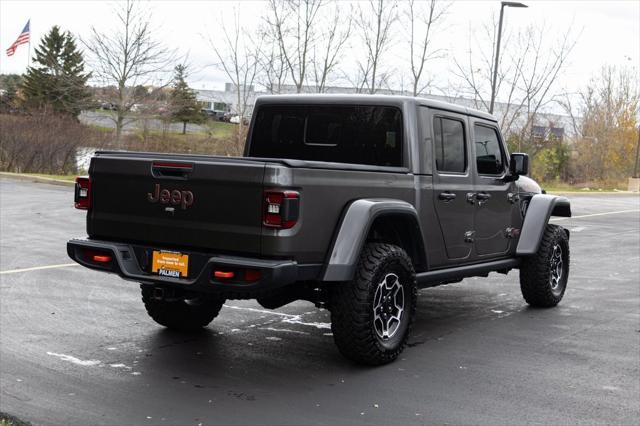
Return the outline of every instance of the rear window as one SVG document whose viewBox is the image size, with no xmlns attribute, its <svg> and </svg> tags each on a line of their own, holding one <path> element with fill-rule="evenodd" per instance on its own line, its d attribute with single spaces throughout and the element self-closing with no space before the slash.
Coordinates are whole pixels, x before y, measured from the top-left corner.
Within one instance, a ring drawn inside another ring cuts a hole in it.
<svg viewBox="0 0 640 426">
<path fill-rule="evenodd" d="M 386 166 L 402 166 L 402 117 L 399 108 L 383 106 L 310 106 L 296 105 L 280 106 L 260 106 L 256 116 L 250 144 L 249 156 L 263 158 L 279 158 Z"/>
</svg>

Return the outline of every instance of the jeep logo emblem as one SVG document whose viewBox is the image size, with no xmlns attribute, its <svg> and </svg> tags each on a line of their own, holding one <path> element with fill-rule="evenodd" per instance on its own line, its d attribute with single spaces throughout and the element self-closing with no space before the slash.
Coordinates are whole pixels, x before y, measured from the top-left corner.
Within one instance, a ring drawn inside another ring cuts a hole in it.
<svg viewBox="0 0 640 426">
<path fill-rule="evenodd" d="M 154 203 L 180 205 L 183 210 L 185 210 L 193 204 L 194 200 L 194 195 L 191 191 L 179 190 L 175 189 L 171 191 L 167 189 L 161 189 L 160 184 L 155 184 L 155 188 L 153 193 L 148 193 L 147 198 L 149 202 Z"/>
</svg>

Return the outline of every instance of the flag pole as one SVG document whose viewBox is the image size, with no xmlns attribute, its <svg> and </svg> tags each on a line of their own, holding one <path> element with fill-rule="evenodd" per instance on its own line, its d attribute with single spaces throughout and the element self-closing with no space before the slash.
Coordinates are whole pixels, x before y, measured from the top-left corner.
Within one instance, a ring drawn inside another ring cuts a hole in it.
<svg viewBox="0 0 640 426">
<path fill-rule="evenodd" d="M 29 38 L 28 42 L 27 61 L 27 67 L 26 72 L 28 72 L 28 69 L 30 65 L 30 57 L 31 39 L 31 31 L 30 18 L 29 21 Z"/>
</svg>

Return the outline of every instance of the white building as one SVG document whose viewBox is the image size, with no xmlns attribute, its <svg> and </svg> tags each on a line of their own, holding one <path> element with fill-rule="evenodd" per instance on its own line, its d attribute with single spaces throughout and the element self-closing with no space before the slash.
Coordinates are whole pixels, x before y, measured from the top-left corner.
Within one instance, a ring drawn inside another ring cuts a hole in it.
<svg viewBox="0 0 640 426">
<path fill-rule="evenodd" d="M 546 139 L 552 135 L 560 140 L 574 135 L 574 124 L 570 116 L 550 113 L 537 113 L 532 128 L 534 138 Z M 237 113 L 237 95 L 233 84 L 225 83 L 225 90 L 197 90 L 197 100 L 202 103 L 203 109 L 214 112 L 219 115 L 228 112 Z M 479 102 L 469 98 L 461 97 L 453 97 L 431 94 L 425 94 L 420 97 L 448 102 L 476 109 L 483 109 Z M 500 123 L 506 114 L 512 114 L 517 109 L 517 105 L 495 102 L 494 113 Z M 330 86 L 325 88 L 324 94 L 358 94 L 358 89 L 351 87 Z M 256 92 L 251 85 L 247 103 L 247 115 L 251 114 L 256 98 L 261 95 L 275 93 L 276 91 L 268 91 Z M 281 85 L 277 93 L 282 94 L 295 94 L 297 90 L 295 85 Z M 411 95 L 407 92 L 387 89 L 379 89 L 376 94 L 387 95 Z M 526 121 L 525 114 L 520 114 L 514 121 L 513 126 L 522 127 Z M 316 89 L 312 86 L 304 86 L 302 93 L 315 93 Z"/>
<path fill-rule="evenodd" d="M 230 112 L 233 113 L 238 113 L 237 102 L 237 95 L 234 84 L 226 83 L 224 90 L 196 90 L 196 98 L 201 104 L 203 110 L 211 111 L 219 115 Z M 247 105 L 247 111 L 252 112 L 256 97 L 262 94 L 266 94 L 266 92 L 259 93 L 254 91 L 254 87 L 252 86 L 248 89 L 250 90 Z"/>
</svg>

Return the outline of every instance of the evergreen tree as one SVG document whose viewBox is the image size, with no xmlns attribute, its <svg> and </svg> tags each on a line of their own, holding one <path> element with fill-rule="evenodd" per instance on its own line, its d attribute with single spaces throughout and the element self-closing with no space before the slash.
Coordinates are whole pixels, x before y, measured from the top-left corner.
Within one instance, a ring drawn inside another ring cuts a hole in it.
<svg viewBox="0 0 640 426">
<path fill-rule="evenodd" d="M 29 68 L 23 82 L 22 87 L 26 106 L 43 109 L 76 117 L 89 100 L 90 94 L 86 84 L 91 74 L 84 72 L 85 66 L 82 52 L 77 48 L 74 37 L 68 32 L 62 32 L 58 26 L 54 26 L 49 33 L 44 36 L 35 52 L 34 65 Z"/>
<path fill-rule="evenodd" d="M 0 75 L 0 112 L 10 112 L 18 107 L 18 90 L 22 81 L 22 76 L 15 74 L 8 74 L 6 75 Z"/>
<path fill-rule="evenodd" d="M 183 134 L 186 134 L 186 127 L 187 123 L 198 123 L 203 121 L 203 116 L 200 111 L 200 107 L 197 101 L 195 92 L 190 88 L 185 80 L 186 75 L 186 66 L 180 64 L 175 67 L 175 73 L 173 83 L 173 89 L 170 100 L 172 118 L 183 123 Z"/>
</svg>

